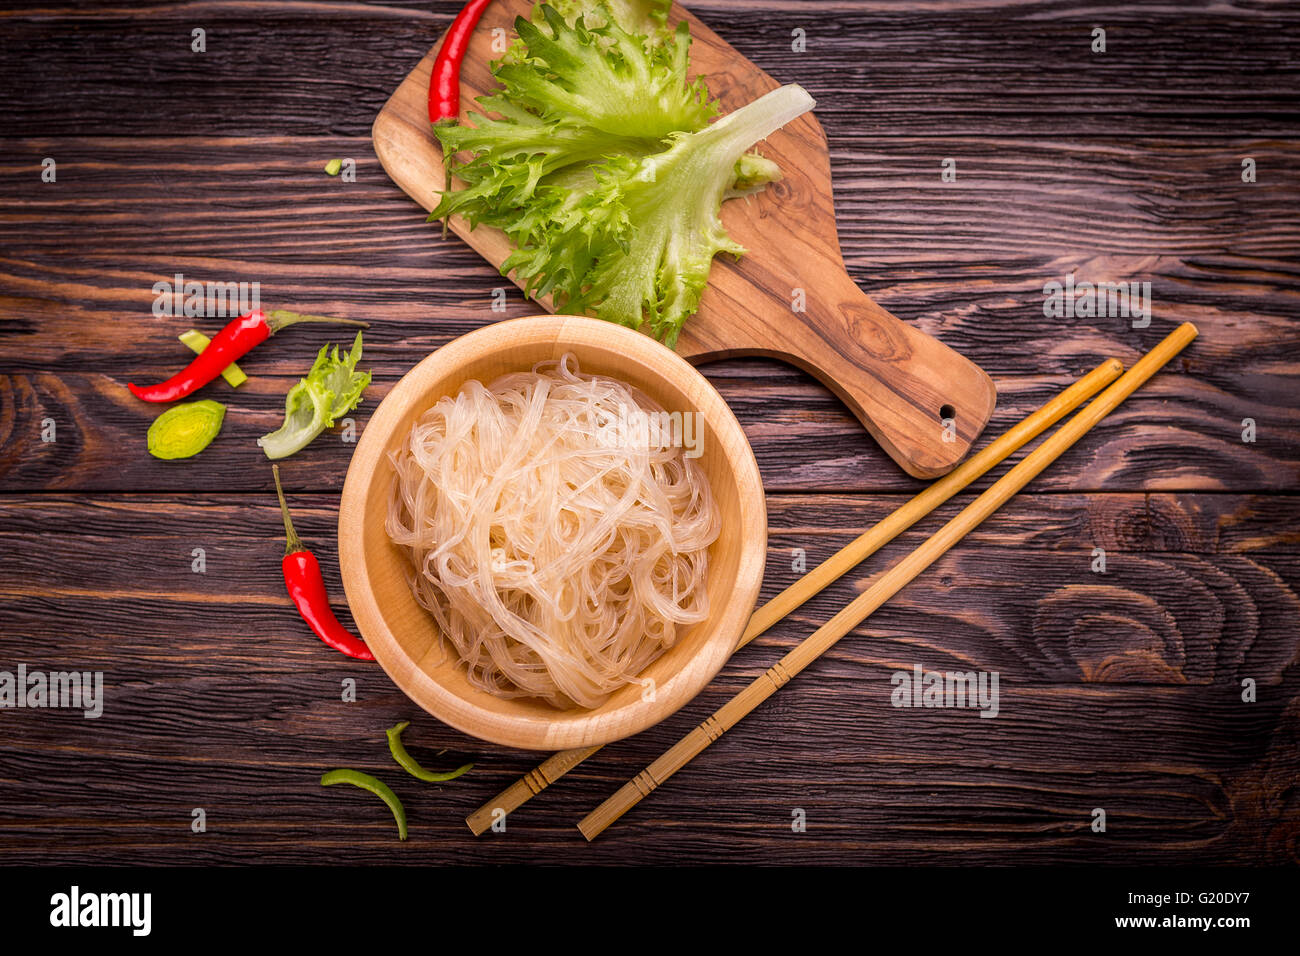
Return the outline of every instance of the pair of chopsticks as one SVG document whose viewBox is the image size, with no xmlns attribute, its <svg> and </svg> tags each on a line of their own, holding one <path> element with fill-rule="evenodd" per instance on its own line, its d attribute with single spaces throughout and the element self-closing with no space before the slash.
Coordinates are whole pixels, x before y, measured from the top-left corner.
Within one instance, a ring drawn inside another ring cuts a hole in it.
<svg viewBox="0 0 1300 956">
<path fill-rule="evenodd" d="M 592 840 L 852 630 L 1017 493 L 1192 341 L 1199 334 L 1192 323 L 1183 323 L 1125 373 L 1118 359 L 1107 360 L 774 598 L 754 613 L 738 647 L 744 646 L 867 557 L 1101 390 L 1106 390 L 921 545 L 887 571 L 854 600 L 577 824 L 587 840 Z M 558 752 L 466 819 L 476 836 L 600 749 L 596 746 Z"/>
</svg>

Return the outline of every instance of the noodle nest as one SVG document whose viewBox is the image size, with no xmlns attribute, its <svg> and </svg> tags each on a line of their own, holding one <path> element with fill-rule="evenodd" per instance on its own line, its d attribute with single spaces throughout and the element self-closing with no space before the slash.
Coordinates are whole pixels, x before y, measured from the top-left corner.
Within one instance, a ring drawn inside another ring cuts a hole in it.
<svg viewBox="0 0 1300 956">
<path fill-rule="evenodd" d="M 465 664 L 470 684 L 503 698 L 537 697 L 561 708 L 598 706 L 674 644 L 680 630 L 707 618 L 707 550 L 719 534 L 720 518 L 703 471 L 667 429 L 627 427 L 642 421 L 667 423 L 667 414 L 645 394 L 615 379 L 581 373 L 573 354 L 506 376 L 486 386 L 470 380 L 455 397 L 441 398 L 415 425 L 405 446 L 391 455 L 395 474 L 386 532 L 410 557 L 412 593 Z"/>
</svg>

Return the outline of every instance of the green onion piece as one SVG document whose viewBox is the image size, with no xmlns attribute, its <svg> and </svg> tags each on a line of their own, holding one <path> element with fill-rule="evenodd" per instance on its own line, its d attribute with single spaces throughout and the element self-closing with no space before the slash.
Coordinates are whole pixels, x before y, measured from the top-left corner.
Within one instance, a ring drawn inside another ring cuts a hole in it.
<svg viewBox="0 0 1300 956">
<path fill-rule="evenodd" d="M 150 426 L 147 436 L 149 453 L 158 459 L 171 460 L 193 457 L 208 446 L 220 431 L 226 409 L 223 404 L 210 400 L 202 400 L 173 406 L 162 413 Z"/>
<path fill-rule="evenodd" d="M 180 341 L 196 353 L 201 353 L 210 343 L 210 338 L 198 330 L 190 329 L 178 336 Z M 221 373 L 224 380 L 233 387 L 237 387 L 246 382 L 248 377 L 237 364 L 231 363 Z"/>
<path fill-rule="evenodd" d="M 402 732 L 409 726 L 409 721 L 402 721 L 386 731 L 390 750 L 396 762 L 411 775 L 425 782 L 444 782 L 457 778 L 472 769 L 473 763 L 466 764 L 452 771 L 438 773 L 425 770 L 406 750 L 401 739 Z"/>
<path fill-rule="evenodd" d="M 337 158 L 329 160 L 323 169 L 329 176 L 337 176 L 341 170 L 342 160 Z"/>
<path fill-rule="evenodd" d="M 403 841 L 407 840 L 407 824 L 405 810 L 400 800 L 386 784 L 371 775 L 352 769 L 337 769 L 326 773 L 321 778 L 321 786 L 331 786 L 339 784 L 349 784 L 366 790 L 380 797 L 392 811 L 398 827 L 399 839 Z"/>
</svg>

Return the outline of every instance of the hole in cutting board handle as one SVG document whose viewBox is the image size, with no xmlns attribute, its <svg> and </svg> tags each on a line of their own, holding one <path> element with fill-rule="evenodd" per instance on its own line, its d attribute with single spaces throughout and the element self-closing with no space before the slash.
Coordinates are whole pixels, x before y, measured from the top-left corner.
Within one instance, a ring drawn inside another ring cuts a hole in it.
<svg viewBox="0 0 1300 956">
<path fill-rule="evenodd" d="M 949 404 L 944 404 L 939 411 L 940 421 L 955 420 L 955 409 L 953 405 Z"/>
</svg>

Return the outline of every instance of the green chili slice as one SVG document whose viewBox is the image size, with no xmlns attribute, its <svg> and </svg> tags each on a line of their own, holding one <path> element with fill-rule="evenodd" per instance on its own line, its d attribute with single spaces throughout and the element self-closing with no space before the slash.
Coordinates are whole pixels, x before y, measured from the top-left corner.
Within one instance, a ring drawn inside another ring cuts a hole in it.
<svg viewBox="0 0 1300 956">
<path fill-rule="evenodd" d="M 208 446 L 220 431 L 226 410 L 225 406 L 211 399 L 173 405 L 156 418 L 149 428 L 147 434 L 147 445 L 149 453 L 158 459 L 169 460 L 184 459 L 196 455 Z"/>
<path fill-rule="evenodd" d="M 418 779 L 428 782 L 444 782 L 457 778 L 472 769 L 473 763 L 466 764 L 452 771 L 440 773 L 431 772 L 422 767 L 406 750 L 401 739 L 402 732 L 409 726 L 410 721 L 402 721 L 386 731 L 390 750 L 395 761 L 410 774 Z"/>
<path fill-rule="evenodd" d="M 386 784 L 371 775 L 352 769 L 338 769 L 325 773 L 321 778 L 321 786 L 329 786 L 345 783 L 364 789 L 380 797 L 392 811 L 398 827 L 399 839 L 405 841 L 407 837 L 407 823 L 405 809 L 400 800 Z"/>
</svg>

